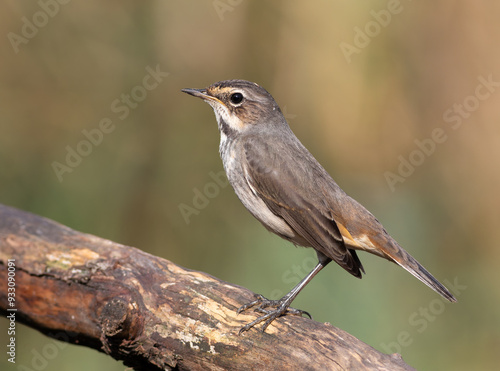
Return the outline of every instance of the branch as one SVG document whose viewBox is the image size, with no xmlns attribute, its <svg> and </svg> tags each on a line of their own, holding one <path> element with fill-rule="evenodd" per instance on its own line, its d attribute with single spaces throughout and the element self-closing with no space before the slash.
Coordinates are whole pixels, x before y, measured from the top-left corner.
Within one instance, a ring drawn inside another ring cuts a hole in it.
<svg viewBox="0 0 500 371">
<path fill-rule="evenodd" d="M 313 369 L 414 370 L 405 364 L 398 354 L 388 355 L 381 353 L 340 329 L 304 318 L 289 316 L 278 319 L 263 333 L 254 329 L 238 337 L 238 331 L 246 323 L 256 318 L 257 314 L 235 314 L 238 307 L 254 299 L 254 294 L 247 289 L 224 282 L 207 274 L 182 268 L 167 260 L 144 253 L 140 250 L 76 231 L 47 219 L 0 204 L 0 310 L 4 315 L 15 313 L 16 320 L 57 339 L 94 348 L 138 370 L 186 370 L 227 369 L 250 370 Z M 15 259 L 15 302 L 9 302 L 7 286 L 9 269 L 9 259 Z M 8 311 L 9 303 L 18 308 L 16 312 Z"/>
</svg>

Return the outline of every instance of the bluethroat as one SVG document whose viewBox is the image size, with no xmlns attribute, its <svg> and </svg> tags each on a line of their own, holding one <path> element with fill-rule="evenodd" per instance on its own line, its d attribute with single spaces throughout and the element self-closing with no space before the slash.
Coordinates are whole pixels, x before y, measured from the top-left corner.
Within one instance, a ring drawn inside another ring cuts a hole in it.
<svg viewBox="0 0 500 371">
<path fill-rule="evenodd" d="M 263 88 L 255 83 L 242 80 L 229 80 L 215 83 L 204 89 L 182 89 L 186 93 L 201 98 L 214 109 L 221 137 L 219 151 L 227 177 L 235 192 L 248 211 L 270 231 L 296 245 L 315 248 L 319 262 L 312 271 L 280 300 L 269 300 L 259 294 L 254 301 L 239 308 L 238 313 L 253 308 L 262 315 L 240 329 L 240 334 L 263 321 L 262 332 L 278 317 L 289 314 L 300 315 L 309 313 L 289 307 L 291 303 L 308 282 L 332 260 L 356 277 L 361 278 L 364 269 L 356 251 L 365 251 L 396 263 L 449 301 L 456 302 L 455 297 L 388 234 L 380 222 L 364 207 L 345 193 L 293 133 L 273 97 Z"/>
</svg>

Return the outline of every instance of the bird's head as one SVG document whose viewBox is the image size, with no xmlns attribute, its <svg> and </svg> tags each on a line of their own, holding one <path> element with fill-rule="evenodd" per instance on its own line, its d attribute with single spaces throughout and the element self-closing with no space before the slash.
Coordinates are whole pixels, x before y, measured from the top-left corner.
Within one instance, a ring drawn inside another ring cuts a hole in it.
<svg viewBox="0 0 500 371">
<path fill-rule="evenodd" d="M 220 131 L 227 135 L 241 133 L 260 125 L 278 125 L 285 121 L 282 113 L 279 107 L 271 95 L 263 88 L 255 83 L 243 80 L 228 80 L 215 83 L 204 89 L 182 89 L 182 91 L 189 94 L 202 99 L 212 107 L 216 116 Z"/>
</svg>

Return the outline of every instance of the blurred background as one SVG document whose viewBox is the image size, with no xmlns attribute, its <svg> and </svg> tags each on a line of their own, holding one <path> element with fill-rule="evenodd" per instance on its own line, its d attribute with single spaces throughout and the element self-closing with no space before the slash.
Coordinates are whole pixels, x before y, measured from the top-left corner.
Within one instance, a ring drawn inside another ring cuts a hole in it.
<svg viewBox="0 0 500 371">
<path fill-rule="evenodd" d="M 214 180 L 223 171 L 218 152 L 219 135 L 213 111 L 207 104 L 179 92 L 182 87 L 202 88 L 220 80 L 239 78 L 257 82 L 273 94 L 297 136 L 347 192 L 371 210 L 398 241 L 457 296 L 459 303 L 449 304 L 398 266 L 365 253 L 359 254 L 368 274 L 358 281 L 334 264 L 320 273 L 292 304 L 313 314 L 317 321 L 329 322 L 385 353 L 399 352 L 410 366 L 424 370 L 496 370 L 500 345 L 499 291 L 500 188 L 500 44 L 499 3 L 443 0 L 437 3 L 388 0 L 365 2 L 339 1 L 149 1 L 46 1 L 32 2 L 4 1 L 0 29 L 0 202 L 47 217 L 77 230 L 103 237 L 164 257 L 184 267 L 199 270 L 276 299 L 293 287 L 316 263 L 314 250 L 297 248 L 266 231 L 241 205 L 230 186 Z M 7 362 L 5 352 L 0 359 L 0 369 L 67 370 L 124 370 L 124 365 L 94 350 L 57 342 L 19 324 L 16 366 Z M 0 319 L 0 341 L 6 345 L 7 319 Z M 50 359 L 42 356 L 49 348 L 58 350 Z"/>
</svg>

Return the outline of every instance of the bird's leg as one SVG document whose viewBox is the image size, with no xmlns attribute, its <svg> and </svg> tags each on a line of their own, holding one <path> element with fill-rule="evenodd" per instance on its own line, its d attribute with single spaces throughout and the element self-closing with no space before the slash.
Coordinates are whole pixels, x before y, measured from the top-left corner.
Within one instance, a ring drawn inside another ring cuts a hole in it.
<svg viewBox="0 0 500 371">
<path fill-rule="evenodd" d="M 262 328 L 263 333 L 267 327 L 277 318 L 284 315 L 301 315 L 305 314 L 312 318 L 310 314 L 307 312 L 289 307 L 292 302 L 298 294 L 312 279 L 330 260 L 321 259 L 315 268 L 303 279 L 287 294 L 279 300 L 269 300 L 261 295 L 257 295 L 257 299 L 239 308 L 237 312 L 238 314 L 255 306 L 254 312 L 264 313 L 264 315 L 249 323 L 240 329 L 239 334 L 248 330 L 260 322 L 265 321 L 265 322 Z M 266 309 L 271 307 L 275 310 Z"/>
</svg>

